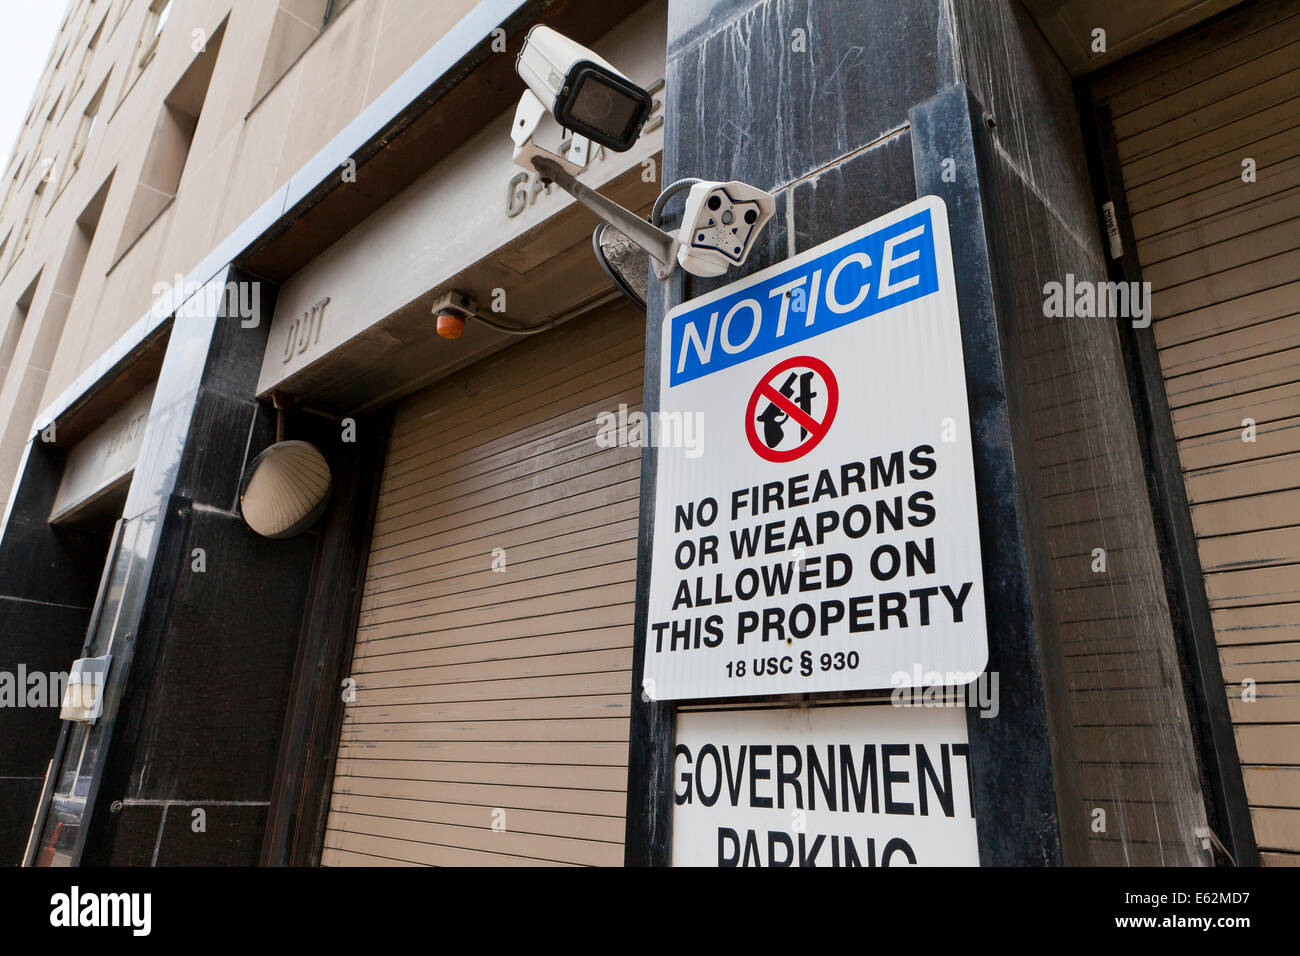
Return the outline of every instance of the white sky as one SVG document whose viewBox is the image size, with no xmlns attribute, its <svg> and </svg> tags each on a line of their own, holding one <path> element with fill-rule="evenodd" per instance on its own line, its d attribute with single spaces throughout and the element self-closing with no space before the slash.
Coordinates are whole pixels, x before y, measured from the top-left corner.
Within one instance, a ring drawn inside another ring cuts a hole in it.
<svg viewBox="0 0 1300 956">
<path fill-rule="evenodd" d="M 7 164 L 26 117 L 36 85 L 46 64 L 70 0 L 0 0 L 0 168 Z"/>
</svg>

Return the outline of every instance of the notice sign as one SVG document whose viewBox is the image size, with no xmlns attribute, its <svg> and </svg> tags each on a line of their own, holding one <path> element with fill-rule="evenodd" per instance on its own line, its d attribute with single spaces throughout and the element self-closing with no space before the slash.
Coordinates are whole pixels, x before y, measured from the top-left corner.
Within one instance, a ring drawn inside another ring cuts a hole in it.
<svg viewBox="0 0 1300 956">
<path fill-rule="evenodd" d="M 702 421 L 702 439 L 689 448 L 664 445 L 659 452 L 643 690 L 650 699 L 694 699 L 968 683 L 984 669 L 987 659 L 984 600 L 965 377 L 946 211 L 938 197 L 926 197 L 785 262 L 673 309 L 664 320 L 660 396 L 661 415 Z"/>
<path fill-rule="evenodd" d="M 672 858 L 674 866 L 977 866 L 979 861 L 971 787 L 965 711 L 959 707 L 917 710 L 880 705 L 677 713 Z"/>
</svg>

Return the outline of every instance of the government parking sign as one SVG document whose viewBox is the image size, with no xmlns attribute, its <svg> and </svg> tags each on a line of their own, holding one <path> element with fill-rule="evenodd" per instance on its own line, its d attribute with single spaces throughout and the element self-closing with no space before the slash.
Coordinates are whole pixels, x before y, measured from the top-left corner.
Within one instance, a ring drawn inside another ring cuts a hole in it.
<svg viewBox="0 0 1300 956">
<path fill-rule="evenodd" d="M 698 416 L 704 428 L 700 447 L 660 447 L 644 674 L 647 697 L 663 700 L 856 690 L 970 682 L 988 661 L 984 601 L 964 367 L 946 211 L 938 197 L 926 197 L 805 253 L 672 310 L 664 320 L 659 408 L 665 418 Z"/>
</svg>

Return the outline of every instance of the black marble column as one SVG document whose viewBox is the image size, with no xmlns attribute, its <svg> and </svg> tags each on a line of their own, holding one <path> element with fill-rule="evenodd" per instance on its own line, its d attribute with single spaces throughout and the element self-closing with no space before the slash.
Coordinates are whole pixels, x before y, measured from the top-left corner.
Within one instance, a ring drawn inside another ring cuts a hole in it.
<svg viewBox="0 0 1300 956">
<path fill-rule="evenodd" d="M 935 190 L 919 159 L 946 137 L 974 163 L 968 96 L 962 85 L 957 33 L 946 3 L 884 0 L 670 0 L 664 182 L 687 176 L 744 180 L 777 194 L 778 211 L 743 270 L 712 281 L 689 277 L 651 297 L 647 326 L 647 412 L 656 400 L 661 318 L 671 306 L 815 246 Z M 1020 493 L 1006 417 L 1007 395 L 978 178 L 970 176 L 948 198 L 954 241 L 978 242 L 980 255 L 957 264 L 978 486 L 991 651 L 1013 711 L 999 720 L 969 719 L 981 862 L 987 865 L 1060 863 L 1061 859 L 1052 766 L 1036 637 L 1031 561 L 1025 545 Z M 663 865 L 670 861 L 672 706 L 644 701 L 634 686 L 626 861 L 636 865 Z M 650 554 L 655 458 L 649 449 L 643 459 L 638 628 L 642 626 Z M 638 629 L 634 668 L 639 669 L 645 635 Z M 914 125 L 918 108 L 926 118 L 923 143 Z"/>
<path fill-rule="evenodd" d="M 692 278 L 653 291 L 648 310 L 646 411 L 655 408 L 661 318 L 673 305 L 787 258 L 926 194 L 943 197 L 949 212 L 963 332 L 989 624 L 990 668 L 999 675 L 999 716 L 968 718 L 981 863 L 1207 863 L 1193 835 L 1207 820 L 1204 776 L 1198 768 L 1176 621 L 1172 621 L 1122 350 L 1114 319 L 1061 321 L 1045 314 L 1045 282 L 1108 279 L 1073 80 L 1019 0 L 947 3 L 927 0 L 670 0 L 666 99 L 665 182 L 681 177 L 744 180 L 776 193 L 779 211 L 743 270 L 713 281 Z M 633 688 L 627 862 L 662 866 L 670 854 L 672 706 L 645 702 Z M 656 463 L 652 449 L 643 458 L 639 606 L 644 616 Z M 1110 556 L 1110 572 L 1093 573 L 1096 548 Z M 645 635 L 638 631 L 637 668 Z"/>
<path fill-rule="evenodd" d="M 92 810 L 83 864 L 254 865 L 260 851 L 292 664 L 316 542 L 314 531 L 284 541 L 265 540 L 249 530 L 238 513 L 238 486 L 245 464 L 275 439 L 274 413 L 253 398 L 273 308 L 274 288 L 262 282 L 257 323 L 237 315 L 184 315 L 176 320 L 126 512 L 128 521 L 153 513 L 160 519 L 151 574 L 140 576 L 135 586 L 147 594 L 130 651 L 129 671 L 118 675 L 120 702 Z M 258 283 L 255 278 L 232 268 L 213 282 Z"/>
<path fill-rule="evenodd" d="M 48 674 L 66 673 L 82 646 L 109 543 L 108 535 L 83 529 L 50 525 L 49 517 L 62 474 L 65 452 L 35 436 L 28 445 L 0 546 L 0 673 L 12 681 L 13 700 L 0 695 L 0 830 L 0 865 L 15 865 L 21 862 L 51 755 L 60 730 L 59 703 L 48 687 Z M 47 682 L 44 701 L 32 697 L 34 675 Z"/>
<path fill-rule="evenodd" d="M 72 726 L 64 770 L 74 769 L 88 795 L 60 795 L 43 831 L 60 850 L 52 860 L 93 865 L 196 865 L 255 864 L 260 850 L 293 660 L 316 543 L 314 531 L 282 542 L 260 538 L 246 527 L 237 511 L 238 486 L 245 463 L 275 439 L 274 413 L 253 398 L 274 302 L 274 288 L 232 267 L 217 276 L 176 315 L 123 516 L 122 537 L 92 650 L 113 653 L 102 718 L 88 732 Z M 254 315 L 225 314 L 228 299 L 219 293 L 233 282 L 258 286 L 260 304 Z"/>
</svg>

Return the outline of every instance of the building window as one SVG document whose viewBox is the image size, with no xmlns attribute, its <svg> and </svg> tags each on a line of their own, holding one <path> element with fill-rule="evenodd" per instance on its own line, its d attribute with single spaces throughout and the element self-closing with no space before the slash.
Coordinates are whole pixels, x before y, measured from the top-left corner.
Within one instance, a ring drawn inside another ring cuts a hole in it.
<svg viewBox="0 0 1300 956">
<path fill-rule="evenodd" d="M 40 277 L 39 272 L 23 293 L 18 298 L 9 322 L 0 335 L 0 383 L 4 382 L 11 366 L 25 327 Z"/>
<path fill-rule="evenodd" d="M 25 249 L 38 213 L 46 183 L 43 178 L 37 185 L 31 199 L 21 228 L 19 232 L 18 240 L 14 252 L 14 260 L 21 256 Z"/>
<path fill-rule="evenodd" d="M 161 33 L 170 13 L 171 0 L 150 0 L 133 59 L 124 81 L 118 104 L 124 101 L 156 53 Z M 131 5 L 128 0 L 124 4 L 119 19 Z"/>
<path fill-rule="evenodd" d="M 224 35 L 225 22 L 209 38 L 203 52 L 197 55 L 163 102 L 139 179 L 135 186 L 114 261 L 120 260 L 168 206 L 177 193 L 195 135 Z"/>
<path fill-rule="evenodd" d="M 322 22 L 322 27 L 332 21 L 352 0 L 327 0 Z"/>
<path fill-rule="evenodd" d="M 156 51 L 160 36 L 170 14 L 172 0 L 151 0 L 148 13 L 141 35 L 141 50 L 137 66 L 142 70 L 152 58 Z"/>
<path fill-rule="evenodd" d="M 303 54 L 321 32 L 350 4 L 350 0 L 279 0 L 266 52 L 252 101 L 255 107 Z"/>
<path fill-rule="evenodd" d="M 75 171 L 80 165 L 81 159 L 98 123 L 98 117 L 108 81 L 106 76 L 83 113 L 74 141 L 69 161 L 71 170 Z"/>
<path fill-rule="evenodd" d="M 76 79 L 73 86 L 73 98 L 78 93 L 83 85 L 90 63 L 103 31 L 107 16 L 101 20 L 91 36 L 80 62 Z"/>
<path fill-rule="evenodd" d="M 55 104 L 46 116 L 37 139 L 36 147 L 34 152 L 33 163 L 28 172 L 29 177 L 32 169 L 38 170 L 43 182 L 49 177 L 53 168 L 53 159 L 44 155 L 43 148 L 49 131 L 53 124 L 58 105 L 57 99 Z"/>
<path fill-rule="evenodd" d="M 7 181 L 3 200 L 0 204 L 0 222 L 2 222 L 8 210 L 9 204 L 16 190 L 24 159 L 16 152 L 11 164 L 12 172 Z"/>
<path fill-rule="evenodd" d="M 124 0 L 113 13 L 116 0 L 107 0 L 107 11 L 105 15 L 105 23 L 111 22 L 107 35 L 110 40 L 125 17 L 125 14 L 130 5 L 130 0 Z"/>
</svg>

